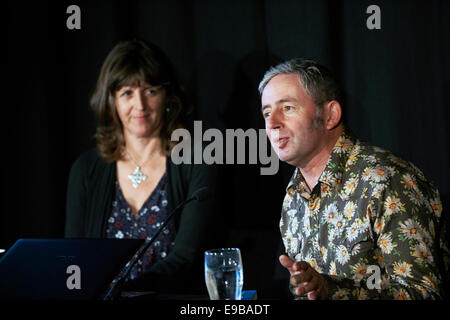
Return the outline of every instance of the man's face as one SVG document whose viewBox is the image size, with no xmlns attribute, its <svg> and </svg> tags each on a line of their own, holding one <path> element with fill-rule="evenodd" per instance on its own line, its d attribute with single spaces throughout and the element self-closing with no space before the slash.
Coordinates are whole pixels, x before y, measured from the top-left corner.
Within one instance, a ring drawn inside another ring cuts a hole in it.
<svg viewBox="0 0 450 320">
<path fill-rule="evenodd" d="M 325 145 L 325 130 L 321 124 L 318 128 L 315 121 L 316 111 L 316 107 L 312 99 L 300 83 L 297 74 L 282 74 L 274 77 L 270 80 L 264 89 L 262 95 L 262 112 L 265 119 L 266 132 L 273 147 L 281 160 L 297 167 L 305 167 Z"/>
</svg>

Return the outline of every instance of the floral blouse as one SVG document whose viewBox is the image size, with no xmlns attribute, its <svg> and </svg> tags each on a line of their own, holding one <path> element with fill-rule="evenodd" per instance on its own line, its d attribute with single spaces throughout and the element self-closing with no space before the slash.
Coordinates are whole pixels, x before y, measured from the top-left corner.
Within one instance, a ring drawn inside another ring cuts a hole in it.
<svg viewBox="0 0 450 320">
<path fill-rule="evenodd" d="M 133 214 L 130 207 L 124 197 L 117 180 L 115 184 L 115 196 L 114 194 L 111 210 L 111 214 L 108 220 L 108 227 L 106 231 L 107 238 L 137 238 L 150 240 L 168 216 L 167 203 L 168 205 L 166 188 L 168 182 L 167 177 L 167 173 L 165 173 L 154 190 L 137 213 Z M 173 221 L 162 231 L 158 238 L 146 252 L 133 268 L 130 273 L 129 279 L 133 279 L 138 278 L 145 274 L 156 262 L 166 257 L 174 244 L 175 232 L 175 227 Z"/>
<path fill-rule="evenodd" d="M 336 143 L 329 160 L 315 187 L 310 191 L 300 171 L 296 169 L 289 183 L 283 204 L 280 227 L 286 252 L 292 259 L 305 261 L 326 278 L 328 286 L 328 295 L 330 299 L 405 299 L 442 298 L 441 278 L 436 261 L 436 254 L 434 245 L 435 235 L 442 209 L 439 193 L 418 168 L 383 149 L 366 144 L 344 132 Z"/>
</svg>

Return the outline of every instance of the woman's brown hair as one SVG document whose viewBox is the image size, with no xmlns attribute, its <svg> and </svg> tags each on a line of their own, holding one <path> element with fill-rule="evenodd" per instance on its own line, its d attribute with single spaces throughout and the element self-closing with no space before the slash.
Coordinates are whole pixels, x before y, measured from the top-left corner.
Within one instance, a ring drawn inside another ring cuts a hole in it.
<svg viewBox="0 0 450 320">
<path fill-rule="evenodd" d="M 95 90 L 90 101 L 91 106 L 98 119 L 98 124 L 95 139 L 100 156 L 107 162 L 117 161 L 122 157 L 123 149 L 125 143 L 122 125 L 117 113 L 115 103 L 115 92 L 124 86 L 133 86 L 145 82 L 153 86 L 162 86 L 166 91 L 166 104 L 163 108 L 162 127 L 160 131 L 160 135 L 162 150 L 168 155 L 174 144 L 170 140 L 173 130 L 186 127 L 184 122 L 191 111 L 187 104 L 185 95 L 178 81 L 173 65 L 163 51 L 153 44 L 138 39 L 118 43 L 108 55 L 102 66 Z"/>
</svg>

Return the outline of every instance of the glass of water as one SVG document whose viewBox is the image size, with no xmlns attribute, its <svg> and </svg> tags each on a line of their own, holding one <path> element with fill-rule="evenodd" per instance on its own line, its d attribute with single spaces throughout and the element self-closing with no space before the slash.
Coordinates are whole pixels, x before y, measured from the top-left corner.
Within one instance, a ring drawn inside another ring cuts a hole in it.
<svg viewBox="0 0 450 320">
<path fill-rule="evenodd" d="M 237 248 L 222 248 L 205 251 L 205 280 L 209 296 L 211 300 L 241 300 L 241 297 L 243 285 L 243 268 L 240 250 Z"/>
</svg>

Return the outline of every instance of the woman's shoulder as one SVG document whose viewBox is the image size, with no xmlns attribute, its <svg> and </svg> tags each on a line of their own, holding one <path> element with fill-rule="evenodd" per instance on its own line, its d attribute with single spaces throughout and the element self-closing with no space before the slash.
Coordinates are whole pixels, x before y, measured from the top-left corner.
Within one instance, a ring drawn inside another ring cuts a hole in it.
<svg viewBox="0 0 450 320">
<path fill-rule="evenodd" d="M 179 162 L 174 162 L 172 158 L 169 155 L 167 158 L 167 163 L 168 167 L 172 170 L 178 170 L 181 174 L 185 175 L 189 175 L 193 173 L 194 172 L 205 172 L 203 173 L 213 172 L 217 170 L 218 169 L 218 165 L 214 164 L 210 165 L 203 163 L 194 163 L 193 161 L 185 162 L 177 163 Z"/>
<path fill-rule="evenodd" d="M 100 157 L 96 148 L 92 148 L 85 151 L 79 155 L 78 156 L 76 159 L 74 163 L 78 163 L 85 164 L 96 162 L 102 159 Z"/>
<path fill-rule="evenodd" d="M 171 159 L 168 159 L 168 163 L 169 183 L 176 184 L 181 183 L 186 186 L 190 185 L 189 186 L 193 188 L 206 186 L 210 186 L 212 188 L 221 182 L 223 175 L 220 165 L 215 164 L 209 165 L 204 163 L 200 164 L 188 163 L 175 164 Z"/>
<path fill-rule="evenodd" d="M 108 165 L 101 157 L 98 152 L 96 148 L 92 148 L 82 153 L 77 157 L 72 166 L 72 171 L 85 172 L 89 173 L 90 172 L 101 167 Z"/>
</svg>

